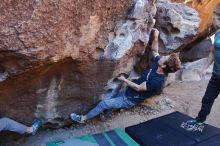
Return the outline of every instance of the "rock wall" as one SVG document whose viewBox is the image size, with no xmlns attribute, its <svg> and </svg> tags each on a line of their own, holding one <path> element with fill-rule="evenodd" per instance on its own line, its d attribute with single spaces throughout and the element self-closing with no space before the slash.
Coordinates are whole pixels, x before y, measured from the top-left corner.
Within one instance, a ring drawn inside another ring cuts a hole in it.
<svg viewBox="0 0 220 146">
<path fill-rule="evenodd" d="M 121 83 L 113 80 L 117 75 L 123 72 L 133 76 L 134 72 L 133 68 L 135 64 L 139 64 L 141 57 L 146 57 L 144 52 L 149 43 L 151 30 L 154 25 L 161 31 L 160 40 L 160 52 L 164 53 L 168 53 L 184 46 L 191 40 L 197 37 L 199 33 L 199 25 L 200 19 L 198 13 L 193 9 L 182 4 L 176 4 L 163 0 L 156 1 L 154 0 L 121 0 L 117 1 L 83 0 L 78 1 L 66 0 L 31 0 L 27 1 L 3 0 L 0 5 L 0 92 L 0 116 L 7 116 L 28 124 L 36 117 L 43 117 L 44 123 L 55 127 L 59 127 L 68 124 L 69 115 L 71 112 L 84 113 L 94 106 L 101 98 L 115 94 L 121 85 Z M 156 20 L 155 25 L 154 15 Z"/>
<path fill-rule="evenodd" d="M 210 49 L 214 47 L 210 38 L 209 38 L 202 40 L 202 41 L 197 44 L 196 44 L 191 48 L 192 47 L 186 48 L 185 49 L 185 50 L 180 52 L 180 58 L 182 62 L 190 62 L 195 61 L 200 59 L 205 58 L 208 56 Z"/>
<path fill-rule="evenodd" d="M 102 93 L 114 70 L 115 63 L 107 61 L 98 61 L 99 57 L 104 53 L 103 49 L 108 42 L 109 33 L 114 32 L 116 24 L 125 19 L 126 15 L 132 4 L 132 1 L 126 1 L 122 0 L 118 1 L 80 0 L 81 1 L 63 0 L 31 0 L 27 1 L 5 0 L 0 3 L 0 69 L 0 77 L 1 81 L 0 86 L 0 115 L 10 117 L 22 122 L 29 124 L 35 117 L 40 116 L 44 118 L 46 122 L 60 126 L 64 125 L 61 121 L 68 118 L 70 112 L 85 112 L 100 99 L 98 95 Z"/>
<path fill-rule="evenodd" d="M 194 61 L 202 58 L 207 56 L 207 54 L 210 48 L 213 47 L 209 40 L 208 42 L 207 40 L 208 36 L 211 36 L 216 30 L 220 28 L 220 1 L 218 0 L 170 0 L 173 2 L 183 3 L 197 10 L 199 14 L 200 20 L 201 20 L 199 26 L 199 34 L 198 34 L 190 40 L 191 39 L 188 40 L 186 44 L 182 46 L 178 49 L 181 53 L 180 54 L 182 61 Z"/>
<path fill-rule="evenodd" d="M 1 103 L 0 110 L 2 116 L 8 116 L 16 119 L 30 124 L 35 117 L 40 117 L 44 118 L 46 124 L 49 124 L 54 127 L 57 127 L 65 125 L 67 121 L 64 120 L 68 118 L 72 110 L 78 113 L 84 113 L 95 104 L 99 100 L 98 96 L 104 92 L 103 88 L 106 84 L 109 78 L 111 77 L 114 65 L 110 62 L 91 62 L 87 61 L 81 62 L 73 61 L 70 57 L 57 63 L 54 63 L 49 66 L 46 66 L 34 69 L 17 76 L 11 77 L 5 81 L 0 84 L 0 98 L 1 96 L 0 105 Z"/>
<path fill-rule="evenodd" d="M 220 1 L 218 0 L 172 0 L 170 1 L 184 3 L 191 7 L 195 8 L 199 13 L 201 19 L 200 28 L 200 32 L 203 32 L 207 30 L 213 23 L 219 27 L 220 27 L 220 23 L 219 19 L 220 13 L 219 11 L 220 7 Z"/>
<path fill-rule="evenodd" d="M 160 37 L 161 41 L 160 46 L 160 51 L 165 53 L 176 50 L 176 49 L 181 48 L 186 46 L 183 44 L 186 44 L 190 42 L 197 37 L 194 36 L 198 35 L 198 29 L 200 21 L 200 19 L 198 15 L 198 12 L 191 8 L 186 6 L 185 4 L 177 3 L 170 3 L 166 1 L 159 1 L 157 7 L 158 5 L 158 9 L 156 17 L 156 27 L 159 29 L 160 33 Z"/>
<path fill-rule="evenodd" d="M 201 32 L 206 30 L 211 24 L 212 26 L 213 21 L 213 17 L 216 17 L 215 15 L 217 15 L 219 16 L 220 14 L 218 10 L 218 12 L 215 10 L 219 9 L 220 5 L 219 6 L 220 2 L 219 0 L 186 0 L 186 3 L 194 8 L 199 12 L 201 20 L 200 26 L 200 30 Z M 219 26 L 220 25 L 219 20 L 217 24 L 217 22 L 213 22 L 216 23 L 214 24 Z M 214 15 L 213 14 L 213 13 L 216 14 Z"/>
<path fill-rule="evenodd" d="M 102 1 L 96 0 L 90 1 L 82 0 L 78 1 L 66 0 L 62 1 L 42 0 L 34 1 L 36 0 L 26 1 L 5 0 L 1 2 L 1 11 L 0 9 L 1 17 L 0 32 L 1 40 L 0 45 L 1 57 L 0 55 L 1 65 L 10 75 L 21 73 L 30 68 L 31 69 L 35 66 L 47 64 L 45 63 L 57 62 L 67 57 L 71 57 L 75 60 L 85 60 L 89 58 L 95 59 L 103 50 L 100 48 L 104 48 L 108 39 L 108 34 L 114 30 L 115 26 L 118 22 L 123 20 L 132 3 L 131 1 Z"/>
</svg>

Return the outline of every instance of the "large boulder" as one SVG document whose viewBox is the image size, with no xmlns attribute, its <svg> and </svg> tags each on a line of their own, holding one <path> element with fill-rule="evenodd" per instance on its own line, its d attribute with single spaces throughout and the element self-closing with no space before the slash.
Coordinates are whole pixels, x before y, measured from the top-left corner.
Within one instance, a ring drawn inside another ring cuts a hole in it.
<svg viewBox="0 0 220 146">
<path fill-rule="evenodd" d="M 9 117 L 28 124 L 36 117 L 42 117 L 46 123 L 54 124 L 58 127 L 66 124 L 64 119 L 69 119 L 70 112 L 84 113 L 100 100 L 99 95 L 103 93 L 108 80 L 112 78 L 112 74 L 116 63 L 107 60 L 97 61 L 104 52 L 103 48 L 107 45 L 109 34 L 114 31 L 116 24 L 124 20 L 127 15 L 127 11 L 132 7 L 132 0 L 109 1 L 91 0 L 82 0 L 78 1 L 66 0 L 61 0 L 57 1 L 51 0 L 31 0 L 27 1 L 3 0 L 0 6 L 0 88 L 0 115 Z"/>
<path fill-rule="evenodd" d="M 197 81 L 201 80 L 201 78 L 198 72 L 201 71 L 202 67 L 206 64 L 208 60 L 207 59 L 209 58 L 204 58 L 199 60 L 198 60 L 190 63 L 190 62 L 183 65 L 183 67 L 181 73 L 181 80 L 184 81 Z M 205 79 L 209 79 L 213 69 L 213 63 L 207 70 L 207 75 L 206 73 Z"/>
<path fill-rule="evenodd" d="M 121 83 L 113 79 L 120 73 L 125 72 L 131 76 L 135 74 L 133 67 L 139 60 L 150 39 L 150 33 L 155 22 L 153 18 L 156 13 L 156 26 L 161 32 L 161 52 L 167 53 L 187 44 L 190 39 L 196 38 L 198 34 L 199 22 L 199 17 L 196 11 L 182 4 L 174 4 L 163 0 L 157 1 L 157 8 L 154 0 L 121 0 L 117 1 L 85 0 L 74 1 L 68 0 L 61 0 L 57 1 L 51 0 L 31 0 L 27 1 L 3 0 L 0 6 L 0 89 L 0 115 L 11 117 L 26 124 L 30 124 L 35 117 L 42 117 L 45 123 L 51 124 L 57 127 L 67 124 L 68 119 L 71 112 L 82 114 L 86 112 L 90 109 L 104 96 L 110 96 L 116 93 L 121 85 Z M 167 24 L 167 28 L 163 27 Z"/>
</svg>

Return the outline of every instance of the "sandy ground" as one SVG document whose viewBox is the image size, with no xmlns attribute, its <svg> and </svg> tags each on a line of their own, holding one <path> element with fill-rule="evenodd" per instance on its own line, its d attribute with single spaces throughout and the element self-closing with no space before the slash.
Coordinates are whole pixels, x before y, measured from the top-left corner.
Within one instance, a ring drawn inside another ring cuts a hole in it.
<svg viewBox="0 0 220 146">
<path fill-rule="evenodd" d="M 120 127 L 122 128 L 140 123 L 175 111 L 179 111 L 188 115 L 195 117 L 200 109 L 201 105 L 201 100 L 206 88 L 208 81 L 180 82 L 176 82 L 165 88 L 164 93 L 157 97 L 152 99 L 148 102 L 128 110 L 115 111 L 113 115 L 107 119 L 102 119 L 98 118 L 91 120 L 84 124 L 79 124 L 75 123 L 70 127 L 53 130 L 48 129 L 42 130 L 36 135 L 22 138 L 17 141 L 5 144 L 0 144 L 0 145 L 15 146 L 13 145 L 32 146 L 45 146 L 47 142 L 52 141 L 59 139 L 65 139 L 77 136 L 88 134 L 92 134 L 101 132 Z M 220 113 L 217 111 L 220 110 L 220 97 L 215 102 L 211 113 L 207 120 L 207 123 L 216 126 L 220 128 Z M 147 103 L 151 103 L 150 105 Z"/>
<path fill-rule="evenodd" d="M 208 80 L 204 80 L 206 81 L 182 82 L 177 82 L 172 84 L 163 91 L 165 92 L 164 95 L 165 95 L 171 100 L 174 102 L 174 110 L 176 110 L 191 116 L 194 117 L 196 117 L 201 107 L 201 101 L 206 89 L 208 82 Z M 211 112 L 206 121 L 206 123 L 213 125 L 220 128 L 220 111 L 219 113 L 220 107 L 220 94 L 217 99 L 216 99 L 212 108 Z"/>
</svg>

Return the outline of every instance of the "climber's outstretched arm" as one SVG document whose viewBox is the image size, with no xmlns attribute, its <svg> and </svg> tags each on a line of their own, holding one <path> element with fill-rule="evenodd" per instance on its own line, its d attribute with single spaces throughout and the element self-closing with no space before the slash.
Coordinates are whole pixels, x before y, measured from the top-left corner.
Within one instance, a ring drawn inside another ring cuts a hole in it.
<svg viewBox="0 0 220 146">
<path fill-rule="evenodd" d="M 153 28 L 152 30 L 154 31 L 154 38 L 151 46 L 151 50 L 153 54 L 154 58 L 155 57 L 159 55 L 158 47 L 159 49 L 158 44 L 159 31 L 157 29 Z"/>
</svg>

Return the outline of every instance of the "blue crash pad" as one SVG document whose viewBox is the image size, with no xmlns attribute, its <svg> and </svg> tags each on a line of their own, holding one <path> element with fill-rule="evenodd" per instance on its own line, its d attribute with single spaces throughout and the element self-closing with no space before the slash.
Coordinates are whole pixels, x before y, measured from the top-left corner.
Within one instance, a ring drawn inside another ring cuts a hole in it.
<svg viewBox="0 0 220 146">
<path fill-rule="evenodd" d="M 206 123 L 205 127 L 202 132 L 198 131 L 188 131 L 184 129 L 180 126 L 183 122 L 192 119 L 192 118 L 179 112 L 176 112 L 169 114 L 149 121 L 136 125 L 128 127 L 125 130 L 130 136 L 133 139 L 138 143 L 143 146 L 196 146 L 200 146 L 200 144 L 205 143 L 207 144 L 206 140 L 215 141 L 220 141 L 220 138 L 215 138 L 215 136 L 220 135 L 220 129 L 207 124 Z M 211 145 L 206 145 L 209 146 L 213 146 Z"/>
</svg>

